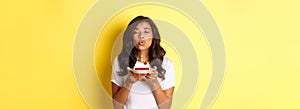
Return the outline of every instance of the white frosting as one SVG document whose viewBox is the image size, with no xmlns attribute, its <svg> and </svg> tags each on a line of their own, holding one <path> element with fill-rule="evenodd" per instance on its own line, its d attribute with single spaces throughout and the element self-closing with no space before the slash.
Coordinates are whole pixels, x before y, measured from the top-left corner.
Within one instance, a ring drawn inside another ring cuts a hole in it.
<svg viewBox="0 0 300 109">
<path fill-rule="evenodd" d="M 151 68 L 149 63 L 145 64 L 141 62 L 137 61 L 135 64 L 134 69 L 136 73 L 141 74 L 145 74 L 150 73 L 150 68 Z"/>
</svg>

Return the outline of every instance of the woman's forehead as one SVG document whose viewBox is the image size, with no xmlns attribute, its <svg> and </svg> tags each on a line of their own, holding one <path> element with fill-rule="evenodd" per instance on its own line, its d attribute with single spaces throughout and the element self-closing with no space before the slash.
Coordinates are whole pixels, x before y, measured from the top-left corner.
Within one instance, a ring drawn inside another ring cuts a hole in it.
<svg viewBox="0 0 300 109">
<path fill-rule="evenodd" d="M 136 25 L 135 29 L 151 29 L 151 25 L 147 22 L 145 21 L 141 21 L 143 22 L 140 22 Z"/>
</svg>

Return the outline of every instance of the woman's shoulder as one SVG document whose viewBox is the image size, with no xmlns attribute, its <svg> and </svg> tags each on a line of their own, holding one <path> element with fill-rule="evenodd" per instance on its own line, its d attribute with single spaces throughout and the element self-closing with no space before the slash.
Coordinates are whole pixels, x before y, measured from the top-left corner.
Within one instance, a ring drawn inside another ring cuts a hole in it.
<svg viewBox="0 0 300 109">
<path fill-rule="evenodd" d="M 119 65 L 118 56 L 117 56 L 113 58 L 112 62 L 113 66 L 118 66 L 119 68 Z"/>
<path fill-rule="evenodd" d="M 163 62 L 172 62 L 172 60 L 170 58 L 166 57 L 164 57 Z"/>
<path fill-rule="evenodd" d="M 163 64 L 168 65 L 173 64 L 173 62 L 170 58 L 164 57 L 163 62 Z"/>
<path fill-rule="evenodd" d="M 113 62 L 118 61 L 118 56 L 116 56 L 113 58 Z"/>
</svg>

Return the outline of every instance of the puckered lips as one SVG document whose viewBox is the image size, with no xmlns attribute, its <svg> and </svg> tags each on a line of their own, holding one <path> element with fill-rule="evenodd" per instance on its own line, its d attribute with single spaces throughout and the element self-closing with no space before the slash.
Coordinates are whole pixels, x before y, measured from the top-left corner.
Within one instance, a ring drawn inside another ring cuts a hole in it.
<svg viewBox="0 0 300 109">
<path fill-rule="evenodd" d="M 140 40 L 138 44 L 141 46 L 144 46 L 145 44 L 145 40 L 141 40 L 141 42 Z"/>
</svg>

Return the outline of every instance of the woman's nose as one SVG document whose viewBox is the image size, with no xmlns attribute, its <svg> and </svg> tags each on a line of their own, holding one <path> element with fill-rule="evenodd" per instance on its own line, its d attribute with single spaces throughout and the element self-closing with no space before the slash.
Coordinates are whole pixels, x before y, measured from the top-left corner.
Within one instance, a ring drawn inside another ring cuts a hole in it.
<svg viewBox="0 0 300 109">
<path fill-rule="evenodd" d="M 144 38 L 144 36 L 141 32 L 139 35 L 139 38 Z"/>
</svg>

